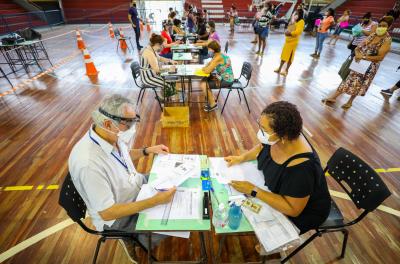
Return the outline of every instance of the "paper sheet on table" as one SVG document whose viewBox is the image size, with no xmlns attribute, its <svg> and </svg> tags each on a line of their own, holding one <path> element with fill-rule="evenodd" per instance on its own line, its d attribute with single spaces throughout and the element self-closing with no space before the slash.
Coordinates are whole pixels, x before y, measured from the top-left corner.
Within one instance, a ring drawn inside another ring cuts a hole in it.
<svg viewBox="0 0 400 264">
<path fill-rule="evenodd" d="M 257 214 L 246 208 L 242 207 L 243 212 L 246 217 L 253 228 L 260 242 L 264 248 L 268 252 L 272 252 L 275 250 L 287 245 L 291 243 L 297 243 L 300 239 L 299 235 L 299 231 L 290 221 L 286 216 L 272 208 L 268 204 L 264 203 L 257 199 L 259 204 L 263 206 L 262 207 L 261 211 Z"/>
<path fill-rule="evenodd" d="M 200 178 L 201 169 L 200 155 L 169 154 L 165 155 L 158 155 L 155 160 L 152 167 L 151 172 L 157 175 L 157 178 L 150 184 L 154 187 L 158 189 L 166 189 L 170 188 L 174 186 L 179 186 L 189 178 Z"/>
<path fill-rule="evenodd" d="M 244 181 L 248 181 L 259 187 L 264 186 L 265 182 L 264 177 L 262 171 L 257 170 L 257 164 L 253 162 L 246 162 L 236 165 L 229 167 L 223 158 L 218 157 L 216 158 L 209 158 L 211 164 L 210 169 L 211 177 L 216 178 L 219 183 L 224 184 L 228 184 L 231 180 Z"/>
<path fill-rule="evenodd" d="M 365 60 L 361 60 L 358 62 L 357 62 L 354 60 L 353 60 L 349 68 L 354 71 L 363 74 L 365 74 L 369 67 L 370 67 L 371 63 L 370 61 Z"/>
<path fill-rule="evenodd" d="M 194 188 L 178 187 L 174 196 L 169 217 L 170 220 L 175 219 L 201 219 L 202 199 L 202 193 L 200 188 Z M 164 210 L 167 206 L 166 204 L 163 204 L 141 211 L 146 214 L 147 219 L 162 219 Z M 155 195 L 157 192 L 152 186 L 148 184 L 144 184 L 141 189 L 136 200 L 138 201 L 146 199 Z"/>
<path fill-rule="evenodd" d="M 169 220 L 182 219 L 201 219 L 202 203 L 202 193 L 200 188 L 183 188 L 181 187 L 177 189 L 172 202 L 171 210 L 169 214 Z M 141 213 L 146 213 L 146 218 L 152 220 L 156 219 L 161 221 L 167 206 L 167 204 L 159 205 L 142 211 Z M 157 192 L 152 186 L 148 184 L 144 184 L 141 189 L 136 200 L 137 201 L 143 200 L 154 196 Z M 191 232 L 156 232 L 162 234 L 181 237 L 188 238 Z"/>
</svg>

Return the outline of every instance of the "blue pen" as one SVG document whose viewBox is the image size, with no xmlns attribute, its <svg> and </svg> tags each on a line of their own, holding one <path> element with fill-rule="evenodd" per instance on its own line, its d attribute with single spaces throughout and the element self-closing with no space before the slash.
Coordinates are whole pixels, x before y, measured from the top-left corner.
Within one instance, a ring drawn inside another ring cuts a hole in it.
<svg viewBox="0 0 400 264">
<path fill-rule="evenodd" d="M 154 189 L 160 192 L 164 192 L 169 190 L 167 189 L 158 189 L 156 188 Z"/>
</svg>

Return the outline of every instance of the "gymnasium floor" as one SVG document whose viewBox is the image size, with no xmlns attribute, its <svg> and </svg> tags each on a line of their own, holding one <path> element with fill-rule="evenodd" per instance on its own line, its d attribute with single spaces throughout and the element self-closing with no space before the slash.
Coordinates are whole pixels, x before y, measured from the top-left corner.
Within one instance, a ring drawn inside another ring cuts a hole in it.
<svg viewBox="0 0 400 264">
<path fill-rule="evenodd" d="M 159 121 L 160 110 L 150 91 L 138 107 L 142 120 L 135 145 L 139 147 L 162 143 L 168 145 L 173 153 L 190 153 L 220 156 L 240 153 L 256 144 L 257 119 L 262 109 L 269 103 L 279 100 L 288 100 L 297 105 L 304 119 L 304 130 L 318 152 L 324 164 L 338 147 L 347 148 L 365 160 L 374 168 L 379 169 L 379 173 L 393 194 L 384 203 L 385 207 L 370 214 L 360 223 L 350 228 L 350 234 L 346 255 L 343 260 L 337 260 L 342 239 L 342 234 L 329 234 L 317 239 L 294 258 L 290 263 L 397 263 L 400 259 L 400 199 L 399 194 L 400 180 L 400 103 L 395 95 L 389 102 L 385 102 L 379 92 L 383 88 L 389 88 L 398 81 L 400 73 L 395 71 L 399 65 L 400 56 L 392 53 L 387 55 L 366 96 L 355 100 L 353 107 L 345 112 L 340 107 L 348 98 L 341 98 L 335 107 L 324 106 L 320 100 L 335 90 L 340 82 L 337 72 L 349 53 L 345 41 L 339 41 L 336 47 L 325 46 L 319 61 L 314 60 L 308 55 L 313 52 L 315 39 L 309 36 L 302 36 L 289 76 L 282 78 L 272 71 L 278 66 L 281 49 L 284 41 L 283 33 L 271 33 L 264 58 L 255 56 L 255 48 L 250 42 L 254 35 L 248 33 L 237 33 L 230 37 L 226 28 L 219 26 L 218 30 L 224 43 L 229 40 L 234 72 L 238 77 L 243 60 L 251 62 L 254 68 L 250 86 L 246 91 L 251 106 L 251 115 L 247 110 L 244 102 L 240 103 L 236 93 L 231 95 L 223 115 L 218 111 L 211 113 L 204 113 L 201 105 L 190 105 L 190 128 L 163 129 Z M 67 171 L 67 160 L 72 147 L 90 127 L 90 113 L 106 94 L 120 93 L 136 100 L 139 90 L 135 87 L 129 67 L 132 60 L 138 60 L 137 52 L 128 53 L 116 52 L 116 40 L 109 38 L 107 28 L 102 25 L 89 26 L 79 25 L 84 31 L 82 35 L 99 73 L 98 78 L 87 78 L 82 57 L 76 46 L 75 25 L 68 25 L 45 32 L 43 38 L 65 34 L 44 42 L 54 64 L 59 63 L 52 72 L 30 81 L 38 73 L 34 67 L 30 76 L 21 72 L 10 76 L 13 84 L 22 83 L 14 94 L 0 97 L 0 262 L 9 263 L 87 263 L 91 260 L 97 240 L 94 236 L 88 235 L 76 225 L 71 223 L 63 209 L 58 205 L 59 187 Z M 156 254 L 161 260 L 185 260 L 199 257 L 198 233 L 192 233 L 190 244 L 186 239 L 169 238 L 157 249 Z M 257 242 L 253 236 L 228 237 L 222 255 L 223 261 L 240 262 L 258 260 L 254 246 Z M 107 241 L 102 247 L 97 263 L 129 263 L 120 246 L 114 241 Z M 327 178 L 333 197 L 348 220 L 360 213 L 346 197 L 333 179 Z M 150 171 L 151 158 L 139 160 L 138 169 L 144 172 Z M 0 93 L 11 89 L 4 79 L 0 79 Z M 219 237 L 212 236 L 215 251 Z M 135 36 L 128 26 L 125 31 L 128 36 Z M 226 92 L 218 103 L 222 106 Z M 145 255 L 141 253 L 140 258 L 144 264 Z M 141 43 L 147 43 L 147 34 Z M 211 245 L 207 244 L 209 254 Z"/>
</svg>

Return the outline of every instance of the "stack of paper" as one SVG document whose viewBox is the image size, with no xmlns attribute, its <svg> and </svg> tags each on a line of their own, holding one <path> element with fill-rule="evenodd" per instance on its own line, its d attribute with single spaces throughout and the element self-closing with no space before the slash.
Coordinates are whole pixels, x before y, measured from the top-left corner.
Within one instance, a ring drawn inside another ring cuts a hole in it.
<svg viewBox="0 0 400 264">
<path fill-rule="evenodd" d="M 156 178 L 151 184 L 154 188 L 159 189 L 166 189 L 170 188 L 174 186 L 179 186 L 189 178 L 200 178 L 201 171 L 200 160 L 200 156 L 198 155 L 166 154 L 168 155 L 158 155 L 154 162 L 150 173 L 156 175 Z"/>
</svg>

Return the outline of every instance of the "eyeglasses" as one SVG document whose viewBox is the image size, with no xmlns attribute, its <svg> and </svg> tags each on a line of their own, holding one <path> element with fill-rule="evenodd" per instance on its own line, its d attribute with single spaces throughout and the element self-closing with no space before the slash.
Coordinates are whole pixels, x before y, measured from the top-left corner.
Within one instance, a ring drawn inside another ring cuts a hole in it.
<svg viewBox="0 0 400 264">
<path fill-rule="evenodd" d="M 100 107 L 98 111 L 105 116 L 126 126 L 131 127 L 136 123 L 140 122 L 140 116 L 136 114 L 137 115 L 133 118 L 121 117 L 110 114 L 102 109 Z"/>
<path fill-rule="evenodd" d="M 261 131 L 263 136 L 265 136 L 264 130 L 261 125 L 260 123 L 260 119 L 258 117 L 257 121 L 256 121 L 260 131 Z"/>
</svg>

